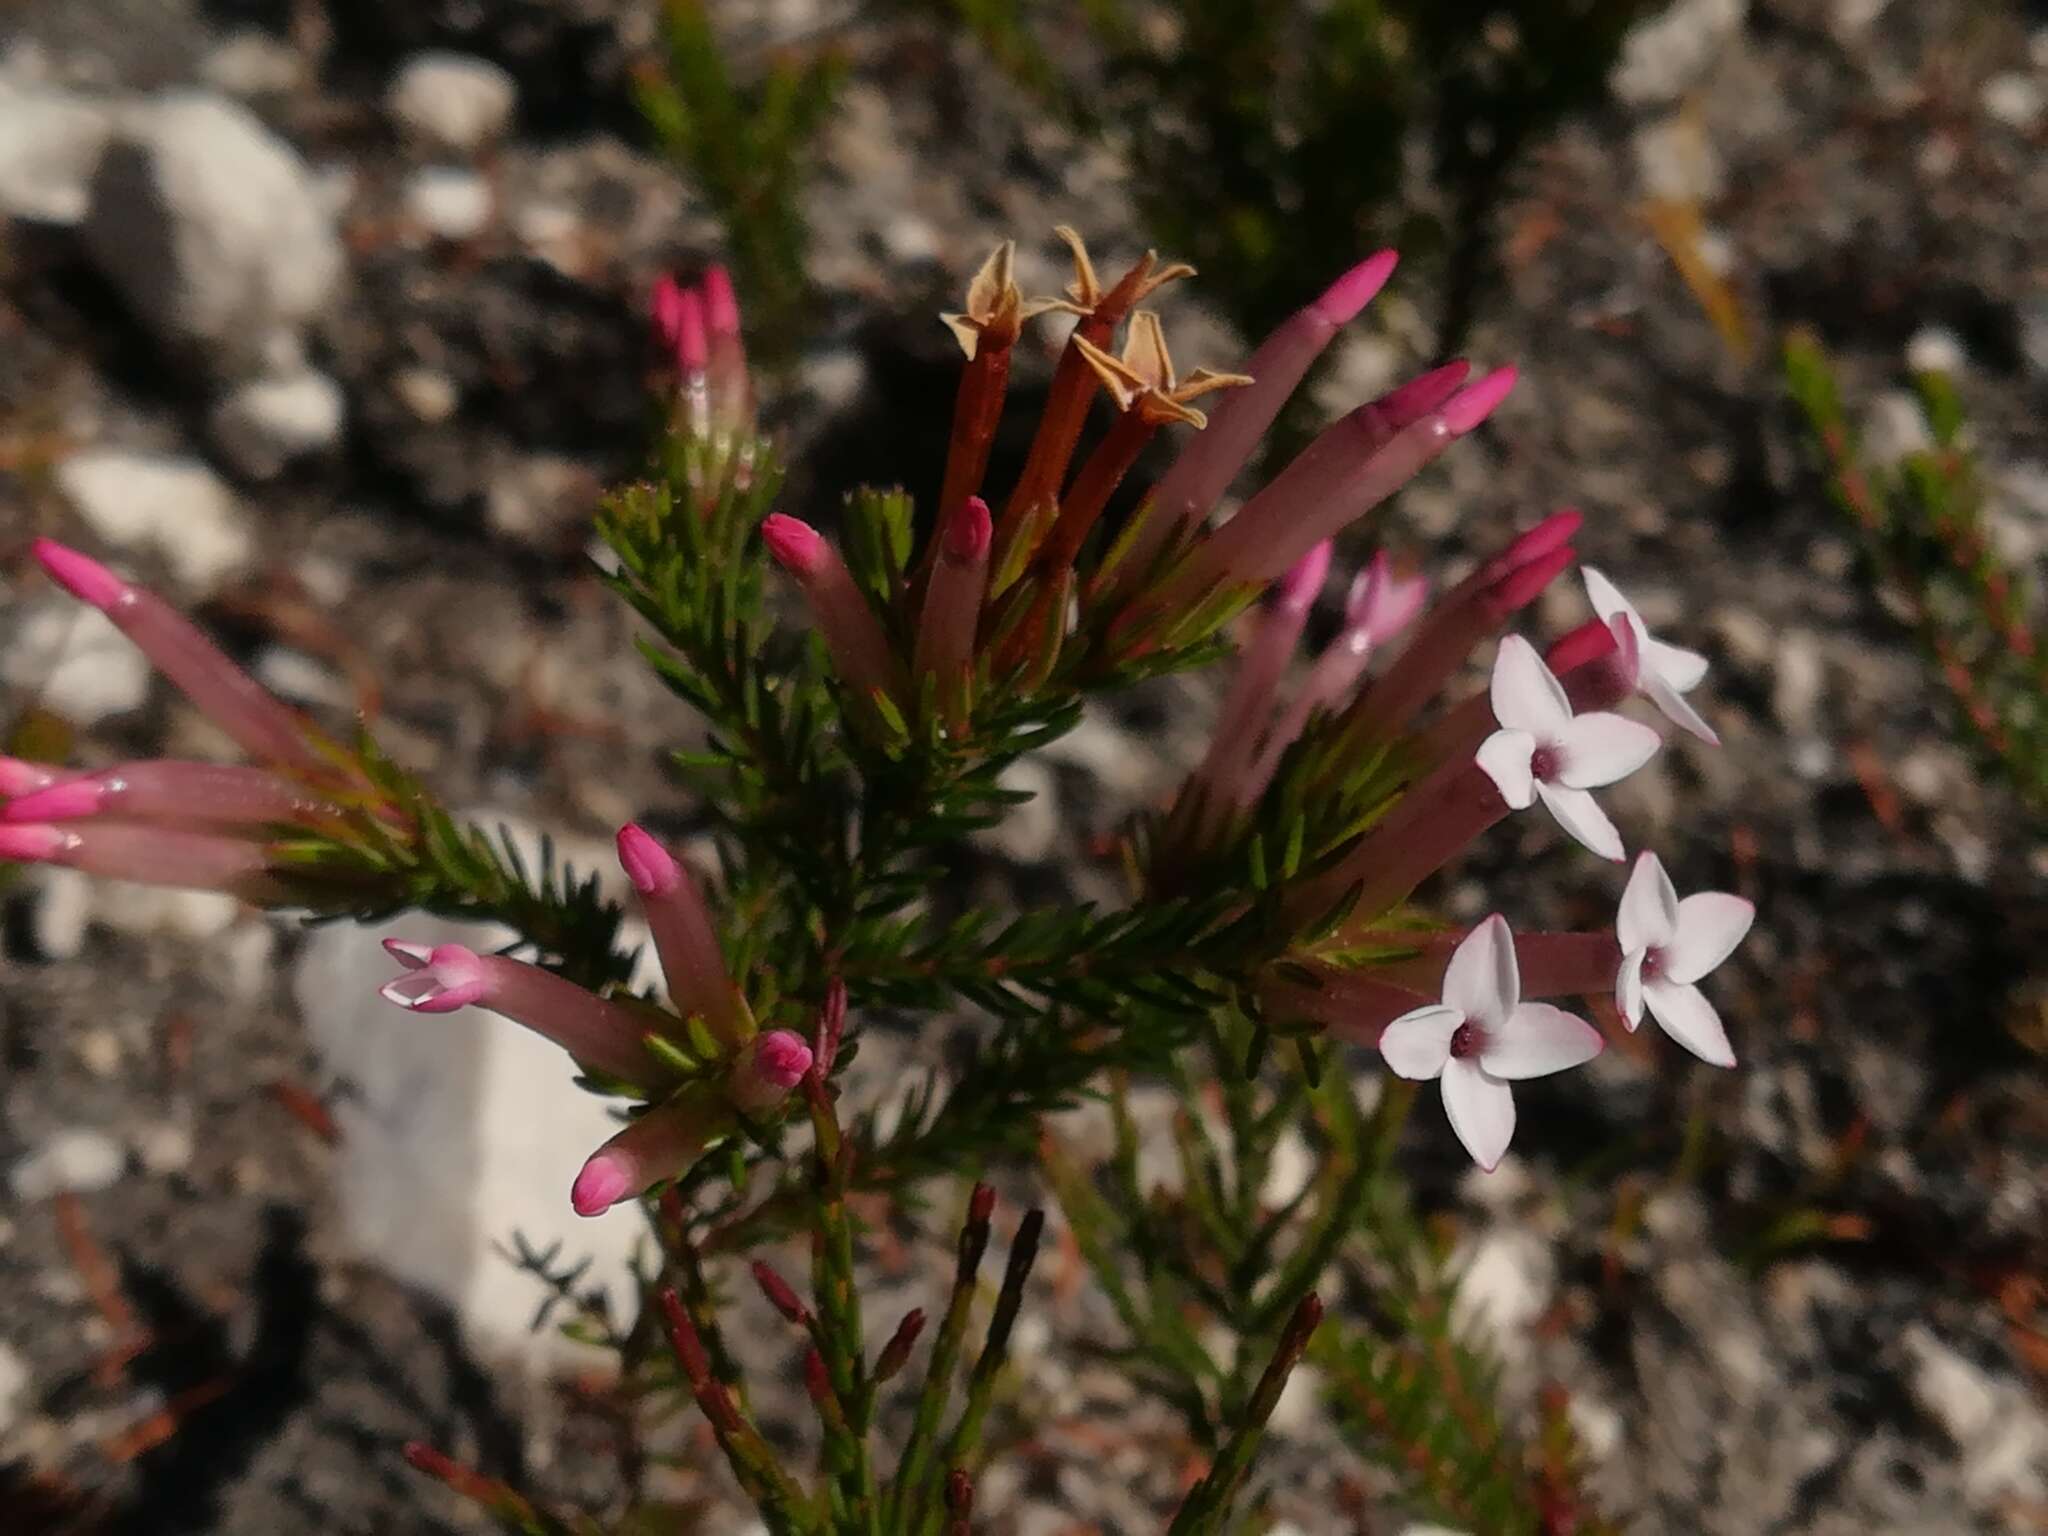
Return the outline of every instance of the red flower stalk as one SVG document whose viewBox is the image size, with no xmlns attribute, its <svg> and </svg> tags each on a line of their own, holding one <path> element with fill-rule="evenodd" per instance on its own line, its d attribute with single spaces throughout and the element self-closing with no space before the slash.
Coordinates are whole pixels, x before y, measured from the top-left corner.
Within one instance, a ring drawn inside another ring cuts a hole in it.
<svg viewBox="0 0 2048 1536">
<path fill-rule="evenodd" d="M 317 798 L 292 781 L 256 767 L 161 760 L 126 763 L 95 773 L 72 776 L 20 794 L 0 810 L 0 822 L 66 822 L 99 816 L 122 821 L 165 823 L 198 823 L 253 826 L 284 823 L 305 823 L 340 814 L 337 808 Z"/>
</svg>

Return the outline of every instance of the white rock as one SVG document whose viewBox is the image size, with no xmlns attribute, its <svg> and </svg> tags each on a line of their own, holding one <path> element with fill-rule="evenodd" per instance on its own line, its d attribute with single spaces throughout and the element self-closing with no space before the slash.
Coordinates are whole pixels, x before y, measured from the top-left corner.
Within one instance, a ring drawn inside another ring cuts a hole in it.
<svg viewBox="0 0 2048 1536">
<path fill-rule="evenodd" d="M 1980 92 L 1980 104 L 1987 115 L 1999 122 L 2022 132 L 2030 131 L 2039 124 L 2048 108 L 2048 99 L 2039 83 L 2026 74 L 2010 72 L 1996 75 L 1986 81 Z"/>
<path fill-rule="evenodd" d="M 1787 731 L 1797 734 L 1812 733 L 1816 727 L 1816 715 L 1824 684 L 1824 668 L 1818 645 L 1813 636 L 1804 630 L 1793 630 L 1782 636 L 1777 652 L 1772 697 L 1773 712 Z"/>
<path fill-rule="evenodd" d="M 1909 1386 L 1918 1404 L 1942 1425 L 1961 1453 L 1959 1466 L 1966 1500 L 1974 1507 L 1983 1508 L 2000 1503 L 2037 1503 L 2048 1489 L 2048 1418 L 2016 1384 L 1991 1377 L 1920 1323 L 1908 1326 L 1901 1340 L 1912 1366 Z"/>
<path fill-rule="evenodd" d="M 86 248 L 140 319 L 164 340 L 210 346 L 210 360 L 225 372 L 242 372 L 260 359 L 276 330 L 293 330 L 328 306 L 344 273 L 344 258 L 330 214 L 299 154 L 241 106 L 212 94 L 179 91 L 134 114 L 98 163 L 83 231 Z"/>
<path fill-rule="evenodd" d="M 399 370 L 391 377 L 391 388 L 398 398 L 423 424 L 436 425 L 452 416 L 460 404 L 459 390 L 453 379 L 441 371 L 421 366 L 411 366 Z"/>
<path fill-rule="evenodd" d="M 92 917 L 115 931 L 145 936 L 163 934 L 191 941 L 210 940 L 227 931 L 241 915 L 242 908 L 236 898 L 217 892 L 175 889 L 109 881 L 95 888 Z"/>
<path fill-rule="evenodd" d="M 12 1346 L 0 1340 L 0 1437 L 4 1437 L 14 1426 L 28 1400 L 33 1383 L 28 1364 Z"/>
<path fill-rule="evenodd" d="M 1696 83 L 1739 29 L 1747 9 L 1747 0 L 1680 0 L 1634 30 L 1629 35 L 1609 82 L 1618 98 L 1629 105 L 1641 105 L 1673 101 Z"/>
<path fill-rule="evenodd" d="M 1927 326 L 1915 332 L 1907 343 L 1905 356 L 1908 368 L 1914 372 L 1937 372 L 1952 375 L 1961 374 L 1967 367 L 1967 354 L 1959 338 L 1945 327 Z"/>
<path fill-rule="evenodd" d="M 10 1169 L 9 1182 L 16 1198 L 25 1202 L 39 1201 L 61 1192 L 88 1193 L 109 1188 L 124 1174 L 127 1156 L 121 1144 L 100 1131 L 83 1128 L 71 1128 L 59 1131 Z"/>
<path fill-rule="evenodd" d="M 376 998 L 375 987 L 393 972 L 379 941 L 397 933 L 430 943 L 462 942 L 483 950 L 508 942 L 506 931 L 413 918 L 378 930 L 338 925 L 316 931 L 304 947 L 293 977 L 293 992 L 329 1075 L 354 1086 L 335 1108 L 341 1132 L 334 1177 L 343 1230 L 358 1255 L 453 1305 L 473 1343 L 541 1369 L 572 1356 L 571 1348 L 553 1333 L 531 1334 L 525 1325 L 541 1293 L 534 1280 L 493 1250 L 519 1232 L 540 1249 L 560 1240 L 562 1263 L 594 1258 L 586 1283 L 606 1288 L 619 1317 L 633 1304 L 627 1263 L 645 1233 L 642 1218 L 630 1205 L 591 1221 L 573 1215 L 566 1194 L 584 1158 L 617 1128 L 604 1100 L 575 1088 L 569 1059 L 546 1040 L 474 1008 L 431 1020 L 402 1012 Z"/>
<path fill-rule="evenodd" d="M 81 727 L 139 707 L 148 696 L 150 669 L 139 651 L 101 613 L 66 599 L 28 608 L 10 642 L 0 652 L 0 675 L 21 698 L 33 699 Z"/>
<path fill-rule="evenodd" d="M 491 61 L 456 53 L 431 51 L 413 55 L 401 67 L 388 92 L 386 105 L 398 127 L 412 139 L 430 148 L 468 155 L 504 135 L 516 106 L 517 88 L 512 76 Z"/>
<path fill-rule="evenodd" d="M 490 184 L 474 172 L 450 167 L 433 166 L 420 169 L 408 179 L 404 192 L 405 205 L 412 218 L 434 237 L 453 242 L 467 241 L 479 235 L 490 223 L 494 200 Z"/>
<path fill-rule="evenodd" d="M 305 60 L 297 50 L 258 27 L 247 27 L 230 33 L 206 55 L 200 66 L 200 74 L 210 86 L 231 95 L 249 97 L 282 95 L 299 87 L 306 78 Z"/>
<path fill-rule="evenodd" d="M 56 866 L 42 866 L 34 875 L 37 892 L 30 921 L 31 936 L 37 952 L 49 960 L 74 959 L 82 950 L 92 907 L 92 879 L 80 872 Z"/>
<path fill-rule="evenodd" d="M 195 1139 L 190 1125 L 180 1120 L 162 1120 L 143 1126 L 134 1132 L 132 1138 L 138 1158 L 145 1170 L 152 1174 L 165 1175 L 184 1171 L 191 1163 L 195 1150 Z"/>
<path fill-rule="evenodd" d="M 21 86 L 0 77 L 0 215 L 64 226 L 76 225 L 87 215 L 89 183 L 114 126 L 112 112 L 103 105 L 56 90 Z"/>
<path fill-rule="evenodd" d="M 1723 190 L 1726 172 L 1712 143 L 1694 118 L 1680 111 L 1638 129 L 1632 140 L 1640 180 L 1646 194 L 1653 198 L 1694 205 L 1712 202 Z"/>
<path fill-rule="evenodd" d="M 180 585 L 195 592 L 209 592 L 224 578 L 247 566 L 254 554 L 248 523 L 230 488 L 200 460 L 112 449 L 91 449 L 62 460 L 55 470 L 56 487 L 76 513 L 103 539 L 126 550 L 154 550 Z"/>
<path fill-rule="evenodd" d="M 306 370 L 282 377 L 253 380 L 235 389 L 216 403 L 209 420 L 216 445 L 238 470 L 253 479 L 271 479 L 293 460 L 329 451 L 340 442 L 345 416 L 343 391 L 334 380 L 316 371 Z"/>
<path fill-rule="evenodd" d="M 1040 763 L 1024 757 L 1001 772 L 997 783 L 1005 790 L 1028 793 L 1032 798 L 1010 806 L 997 825 L 973 833 L 970 840 L 978 847 L 1023 864 L 1034 864 L 1044 859 L 1053 851 L 1060 828 L 1057 784 L 1051 771 Z"/>
<path fill-rule="evenodd" d="M 1549 1247 L 1534 1235 L 1516 1228 L 1498 1227 L 1483 1233 L 1454 1256 L 1453 1267 L 1461 1273 L 1452 1315 L 1455 1326 L 1479 1331 L 1502 1360 L 1512 1363 L 1526 1359 L 1531 1351 L 1531 1329 L 1547 1307 L 1556 1284 L 1555 1259 Z"/>
<path fill-rule="evenodd" d="M 806 357 L 799 368 L 803 385 L 825 412 L 835 411 L 848 404 L 866 385 L 868 365 L 857 350 L 843 347 Z"/>
</svg>

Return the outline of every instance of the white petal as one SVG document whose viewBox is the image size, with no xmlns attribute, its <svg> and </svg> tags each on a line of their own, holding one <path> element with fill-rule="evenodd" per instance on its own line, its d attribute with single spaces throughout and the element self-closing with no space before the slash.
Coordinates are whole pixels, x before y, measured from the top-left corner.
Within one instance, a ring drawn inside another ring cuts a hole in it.
<svg viewBox="0 0 2048 1536">
<path fill-rule="evenodd" d="M 1558 779 L 1569 788 L 1586 789 L 1609 785 L 1629 775 L 1649 760 L 1662 743 L 1655 729 L 1613 713 L 1593 712 L 1574 717 L 1560 742 L 1561 752 Z"/>
<path fill-rule="evenodd" d="M 1718 735 L 1667 679 L 1646 672 L 1640 682 L 1641 692 L 1673 723 L 1711 745 L 1719 746 L 1720 742 Z"/>
<path fill-rule="evenodd" d="M 1510 1081 L 1549 1075 L 1587 1062 L 1600 1053 L 1606 1043 L 1599 1031 L 1582 1018 L 1547 1003 L 1533 1002 L 1520 1004 L 1504 1026 L 1491 1036 L 1479 1062 L 1489 1074 Z"/>
<path fill-rule="evenodd" d="M 1538 782 L 1535 787 L 1537 794 L 1562 827 L 1583 845 L 1600 856 L 1615 862 L 1622 861 L 1624 850 L 1618 831 L 1588 791 Z"/>
<path fill-rule="evenodd" d="M 1635 949 L 1625 954 L 1617 975 L 1616 988 L 1617 1003 L 1629 1031 L 1633 1032 L 1640 1024 L 1643 1007 L 1643 993 L 1642 970 L 1647 950 Z"/>
<path fill-rule="evenodd" d="M 1643 645 L 1642 666 L 1645 673 L 1657 676 L 1681 693 L 1692 691 L 1703 679 L 1710 665 L 1704 656 L 1688 649 L 1653 639 L 1647 639 Z"/>
<path fill-rule="evenodd" d="M 1378 1047 L 1389 1069 L 1399 1076 L 1413 1080 L 1426 1080 L 1438 1076 L 1448 1060 L 1451 1036 L 1466 1019 L 1456 1008 L 1434 1005 L 1408 1012 L 1388 1023 L 1380 1035 Z"/>
<path fill-rule="evenodd" d="M 1716 1010 L 1696 986 L 1681 985 L 1660 979 L 1646 984 L 1644 991 L 1649 1010 L 1670 1037 L 1686 1049 L 1710 1064 L 1722 1067 L 1734 1067 L 1735 1058 Z"/>
<path fill-rule="evenodd" d="M 410 1009 L 415 1008 L 421 1000 L 443 990 L 441 982 L 430 971 L 414 971 L 391 980 L 379 989 L 379 995 L 389 1002 Z"/>
<path fill-rule="evenodd" d="M 1508 1147 L 1515 1125 L 1515 1109 L 1511 1090 L 1505 1082 L 1492 1077 L 1470 1060 L 1452 1059 L 1443 1072 L 1441 1090 L 1446 1112 L 1454 1132 L 1478 1165 L 1489 1173 L 1496 1167 Z"/>
<path fill-rule="evenodd" d="M 1556 741 L 1571 720 L 1572 710 L 1566 693 L 1532 645 L 1520 635 L 1509 634 L 1500 641 L 1491 675 L 1490 696 L 1495 717 L 1503 728 L 1527 731 L 1540 741 Z"/>
<path fill-rule="evenodd" d="M 1457 944 L 1446 969 L 1442 994 L 1445 1005 L 1490 1031 L 1500 1028 L 1519 1004 L 1519 975 L 1512 934 L 1504 918 L 1494 913 Z"/>
<path fill-rule="evenodd" d="M 1535 740 L 1528 732 L 1503 728 L 1489 735 L 1479 749 L 1474 759 L 1492 781 L 1509 807 L 1516 810 L 1526 809 L 1534 800 L 1532 767 Z"/>
<path fill-rule="evenodd" d="M 1635 608 L 1602 572 L 1590 566 L 1581 566 L 1581 572 L 1589 600 L 1597 615 L 1603 620 L 1611 621 L 1617 614 L 1637 618 Z"/>
<path fill-rule="evenodd" d="M 1677 931 L 1679 904 L 1674 888 L 1657 853 L 1646 850 L 1638 856 L 1620 902 L 1617 920 L 1617 939 L 1625 952 L 1669 945 Z"/>
<path fill-rule="evenodd" d="M 1695 982 L 1718 967 L 1742 940 L 1754 921 L 1755 909 L 1751 902 L 1728 893 L 1702 892 L 1688 897 L 1678 904 L 1676 930 L 1665 951 L 1664 976 L 1681 986 Z"/>
</svg>

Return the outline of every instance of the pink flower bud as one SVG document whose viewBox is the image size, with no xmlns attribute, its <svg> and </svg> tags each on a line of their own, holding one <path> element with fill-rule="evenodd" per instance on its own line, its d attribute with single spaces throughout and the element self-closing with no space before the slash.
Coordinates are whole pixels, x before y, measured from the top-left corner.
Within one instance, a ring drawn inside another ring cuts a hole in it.
<svg viewBox="0 0 2048 1536">
<path fill-rule="evenodd" d="M 715 264 L 706 269 L 702 281 L 703 300 L 709 329 L 713 335 L 726 336 L 737 335 L 741 328 L 740 314 L 734 288 L 727 270 L 723 265 Z"/>
<path fill-rule="evenodd" d="M 992 516 L 987 503 L 980 496 L 968 496 L 947 521 L 944 537 L 944 552 L 955 561 L 968 562 L 986 558 L 992 539 Z"/>
<path fill-rule="evenodd" d="M 686 375 L 701 373 L 707 368 L 709 352 L 703 299 L 695 289 L 683 290 L 678 302 L 674 351 L 678 369 Z"/>
<path fill-rule="evenodd" d="M 816 530 L 801 520 L 775 512 L 763 520 L 761 532 L 773 558 L 782 566 L 801 576 L 813 572 L 827 556 L 827 545 Z"/>
<path fill-rule="evenodd" d="M 640 898 L 662 966 L 671 1000 L 679 1014 L 698 1017 L 723 1045 L 736 1048 L 751 1027 L 745 1005 L 724 962 L 710 911 L 694 878 L 658 841 L 638 825 L 629 823 L 617 834 L 618 858 Z"/>
<path fill-rule="evenodd" d="M 1276 585 L 1276 605 L 1292 613 L 1306 613 L 1311 610 L 1325 582 L 1334 551 L 1333 541 L 1326 539 L 1317 544 L 1292 565 Z"/>
<path fill-rule="evenodd" d="M 412 1011 L 430 1014 L 452 1012 L 481 1000 L 488 989 L 481 956 L 463 946 L 449 943 L 430 949 L 396 940 L 386 940 L 383 946 L 407 971 L 378 990 L 381 998 Z"/>
<path fill-rule="evenodd" d="M 638 825 L 629 823 L 621 828 L 617 836 L 617 850 L 622 868 L 638 893 L 644 896 L 668 895 L 676 889 L 682 878 L 681 870 L 675 860 L 660 843 Z"/>
<path fill-rule="evenodd" d="M 0 809 L 0 822 L 62 822 L 92 815 L 99 808 L 102 792 L 100 785 L 90 777 L 57 784 L 19 796 Z"/>
<path fill-rule="evenodd" d="M 664 273 L 656 281 L 652 288 L 651 310 L 655 333 L 664 353 L 673 354 L 676 350 L 680 334 L 680 313 L 684 290 L 671 274 Z"/>
<path fill-rule="evenodd" d="M 755 1113 L 772 1108 L 783 1100 L 808 1071 L 814 1058 L 811 1047 L 792 1031 L 779 1029 L 763 1032 L 743 1048 L 733 1070 L 730 1085 L 731 1098 L 744 1110 Z"/>
<path fill-rule="evenodd" d="M 1391 276 L 1398 262 L 1398 253 L 1387 248 L 1363 260 L 1338 279 L 1314 302 L 1313 307 L 1323 319 L 1333 326 L 1341 326 L 1349 322 L 1381 289 Z"/>
<path fill-rule="evenodd" d="M 39 538 L 32 544 L 33 553 L 46 572 L 74 597 L 104 611 L 113 608 L 130 591 L 129 586 L 104 566 L 82 553 L 47 538 Z"/>
<path fill-rule="evenodd" d="M 598 1216 L 632 1194 L 633 1167 L 629 1159 L 609 1151 L 600 1151 L 589 1158 L 572 1184 L 571 1199 L 572 1207 L 579 1216 L 589 1217 Z"/>
<path fill-rule="evenodd" d="M 1513 364 L 1494 370 L 1468 386 L 1444 404 L 1442 414 L 1445 426 L 1453 435 L 1462 436 L 1473 430 L 1490 416 L 1514 387 L 1518 378 L 1518 371 Z"/>
<path fill-rule="evenodd" d="M 30 794 L 59 782 L 67 776 L 64 772 L 45 765 L 10 757 L 0 757 L 0 798 L 11 798 Z"/>
</svg>

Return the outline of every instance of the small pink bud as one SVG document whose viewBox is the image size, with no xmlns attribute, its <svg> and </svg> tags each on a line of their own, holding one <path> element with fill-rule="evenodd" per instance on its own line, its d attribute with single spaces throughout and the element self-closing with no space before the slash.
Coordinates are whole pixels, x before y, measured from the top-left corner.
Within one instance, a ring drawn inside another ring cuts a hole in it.
<svg viewBox="0 0 2048 1536">
<path fill-rule="evenodd" d="M 1462 359 L 1457 359 L 1406 382 L 1374 402 L 1374 406 L 1395 429 L 1414 421 L 1439 406 L 1455 392 L 1470 372 L 1470 364 Z"/>
<path fill-rule="evenodd" d="M 1355 579 L 1347 603 L 1347 628 L 1363 635 L 1367 643 L 1376 647 L 1402 630 L 1419 614 L 1427 599 L 1428 583 L 1425 577 L 1396 577 L 1386 551 L 1379 551 L 1368 568 Z"/>
<path fill-rule="evenodd" d="M 1564 507 L 1518 537 L 1490 563 L 1489 579 L 1497 579 L 1511 570 L 1526 565 L 1568 543 L 1582 526 L 1584 517 L 1575 509 Z"/>
<path fill-rule="evenodd" d="M 571 1194 L 572 1207 L 580 1216 L 589 1217 L 600 1215 L 633 1193 L 634 1169 L 628 1159 L 616 1153 L 602 1149 L 588 1159 L 573 1183 Z"/>
<path fill-rule="evenodd" d="M 664 273 L 656 281 L 652 289 L 651 310 L 656 334 L 665 350 L 674 351 L 679 338 L 680 310 L 684 291 L 671 274 Z"/>
<path fill-rule="evenodd" d="M 1573 563 L 1577 554 L 1571 546 L 1567 545 L 1547 551 L 1510 572 L 1486 594 L 1488 609 L 1502 619 L 1532 602 L 1553 580 Z"/>
<path fill-rule="evenodd" d="M 102 610 L 111 608 L 123 598 L 129 590 L 127 584 L 98 562 L 82 553 L 48 538 L 37 538 L 32 545 L 33 554 L 49 575 L 76 598 Z"/>
<path fill-rule="evenodd" d="M 1277 605 L 1292 614 L 1304 614 L 1312 607 L 1324 584 L 1333 554 L 1333 542 L 1325 539 L 1314 546 L 1285 573 L 1278 584 Z"/>
<path fill-rule="evenodd" d="M 1363 260 L 1338 279 L 1314 303 L 1313 308 L 1332 325 L 1340 326 L 1349 322 L 1384 286 L 1398 263 L 1398 253 L 1391 249 L 1385 249 Z"/>
<path fill-rule="evenodd" d="M 1512 364 L 1488 373 L 1458 393 L 1440 408 L 1444 424 L 1453 435 L 1461 436 L 1473 430 L 1490 416 L 1515 386 L 1519 373 Z"/>
<path fill-rule="evenodd" d="M 795 1086 L 812 1064 L 813 1052 L 800 1036 L 789 1030 L 772 1030 L 761 1035 L 755 1043 L 754 1070 L 760 1079 L 776 1088 L 786 1090 Z"/>
<path fill-rule="evenodd" d="M 1544 654 L 1544 661 L 1553 675 L 1560 676 L 1585 664 L 1605 657 L 1616 650 L 1616 637 L 1605 621 L 1596 618 L 1587 621 L 1554 642 Z"/>
<path fill-rule="evenodd" d="M 96 779 L 84 778 L 57 784 L 19 796 L 0 808 L 0 822 L 62 822 L 93 815 L 100 807 L 105 790 Z"/>
<path fill-rule="evenodd" d="M 643 896 L 658 896 L 673 893 L 681 882 L 681 872 L 675 860 L 658 841 L 637 824 L 628 823 L 617 833 L 617 850 L 621 866 L 636 890 Z"/>
<path fill-rule="evenodd" d="M 710 332 L 715 335 L 736 335 L 740 329 L 740 315 L 734 289 L 727 268 L 714 264 L 705 272 L 702 282 L 703 300 Z"/>
<path fill-rule="evenodd" d="M 817 531 L 802 521 L 784 514 L 774 513 L 762 520 L 761 532 L 773 558 L 784 567 L 800 575 L 816 570 L 822 562 L 826 553 L 824 541 Z"/>
<path fill-rule="evenodd" d="M 675 350 L 678 369 L 685 374 L 701 373 L 708 365 L 709 349 L 703 300 L 695 288 L 682 291 L 678 302 Z"/>
<path fill-rule="evenodd" d="M 65 850 L 70 838 L 61 828 L 45 825 L 11 825 L 0 825 L 0 861 L 30 863 L 48 860 Z"/>
<path fill-rule="evenodd" d="M 992 538 L 992 517 L 987 503 L 978 496 L 968 496 L 948 520 L 944 543 L 946 555 L 961 562 L 980 560 L 988 552 Z"/>
<path fill-rule="evenodd" d="M 57 783 L 62 776 L 59 771 L 44 765 L 10 757 L 0 757 L 0 798 L 23 796 Z"/>
</svg>

